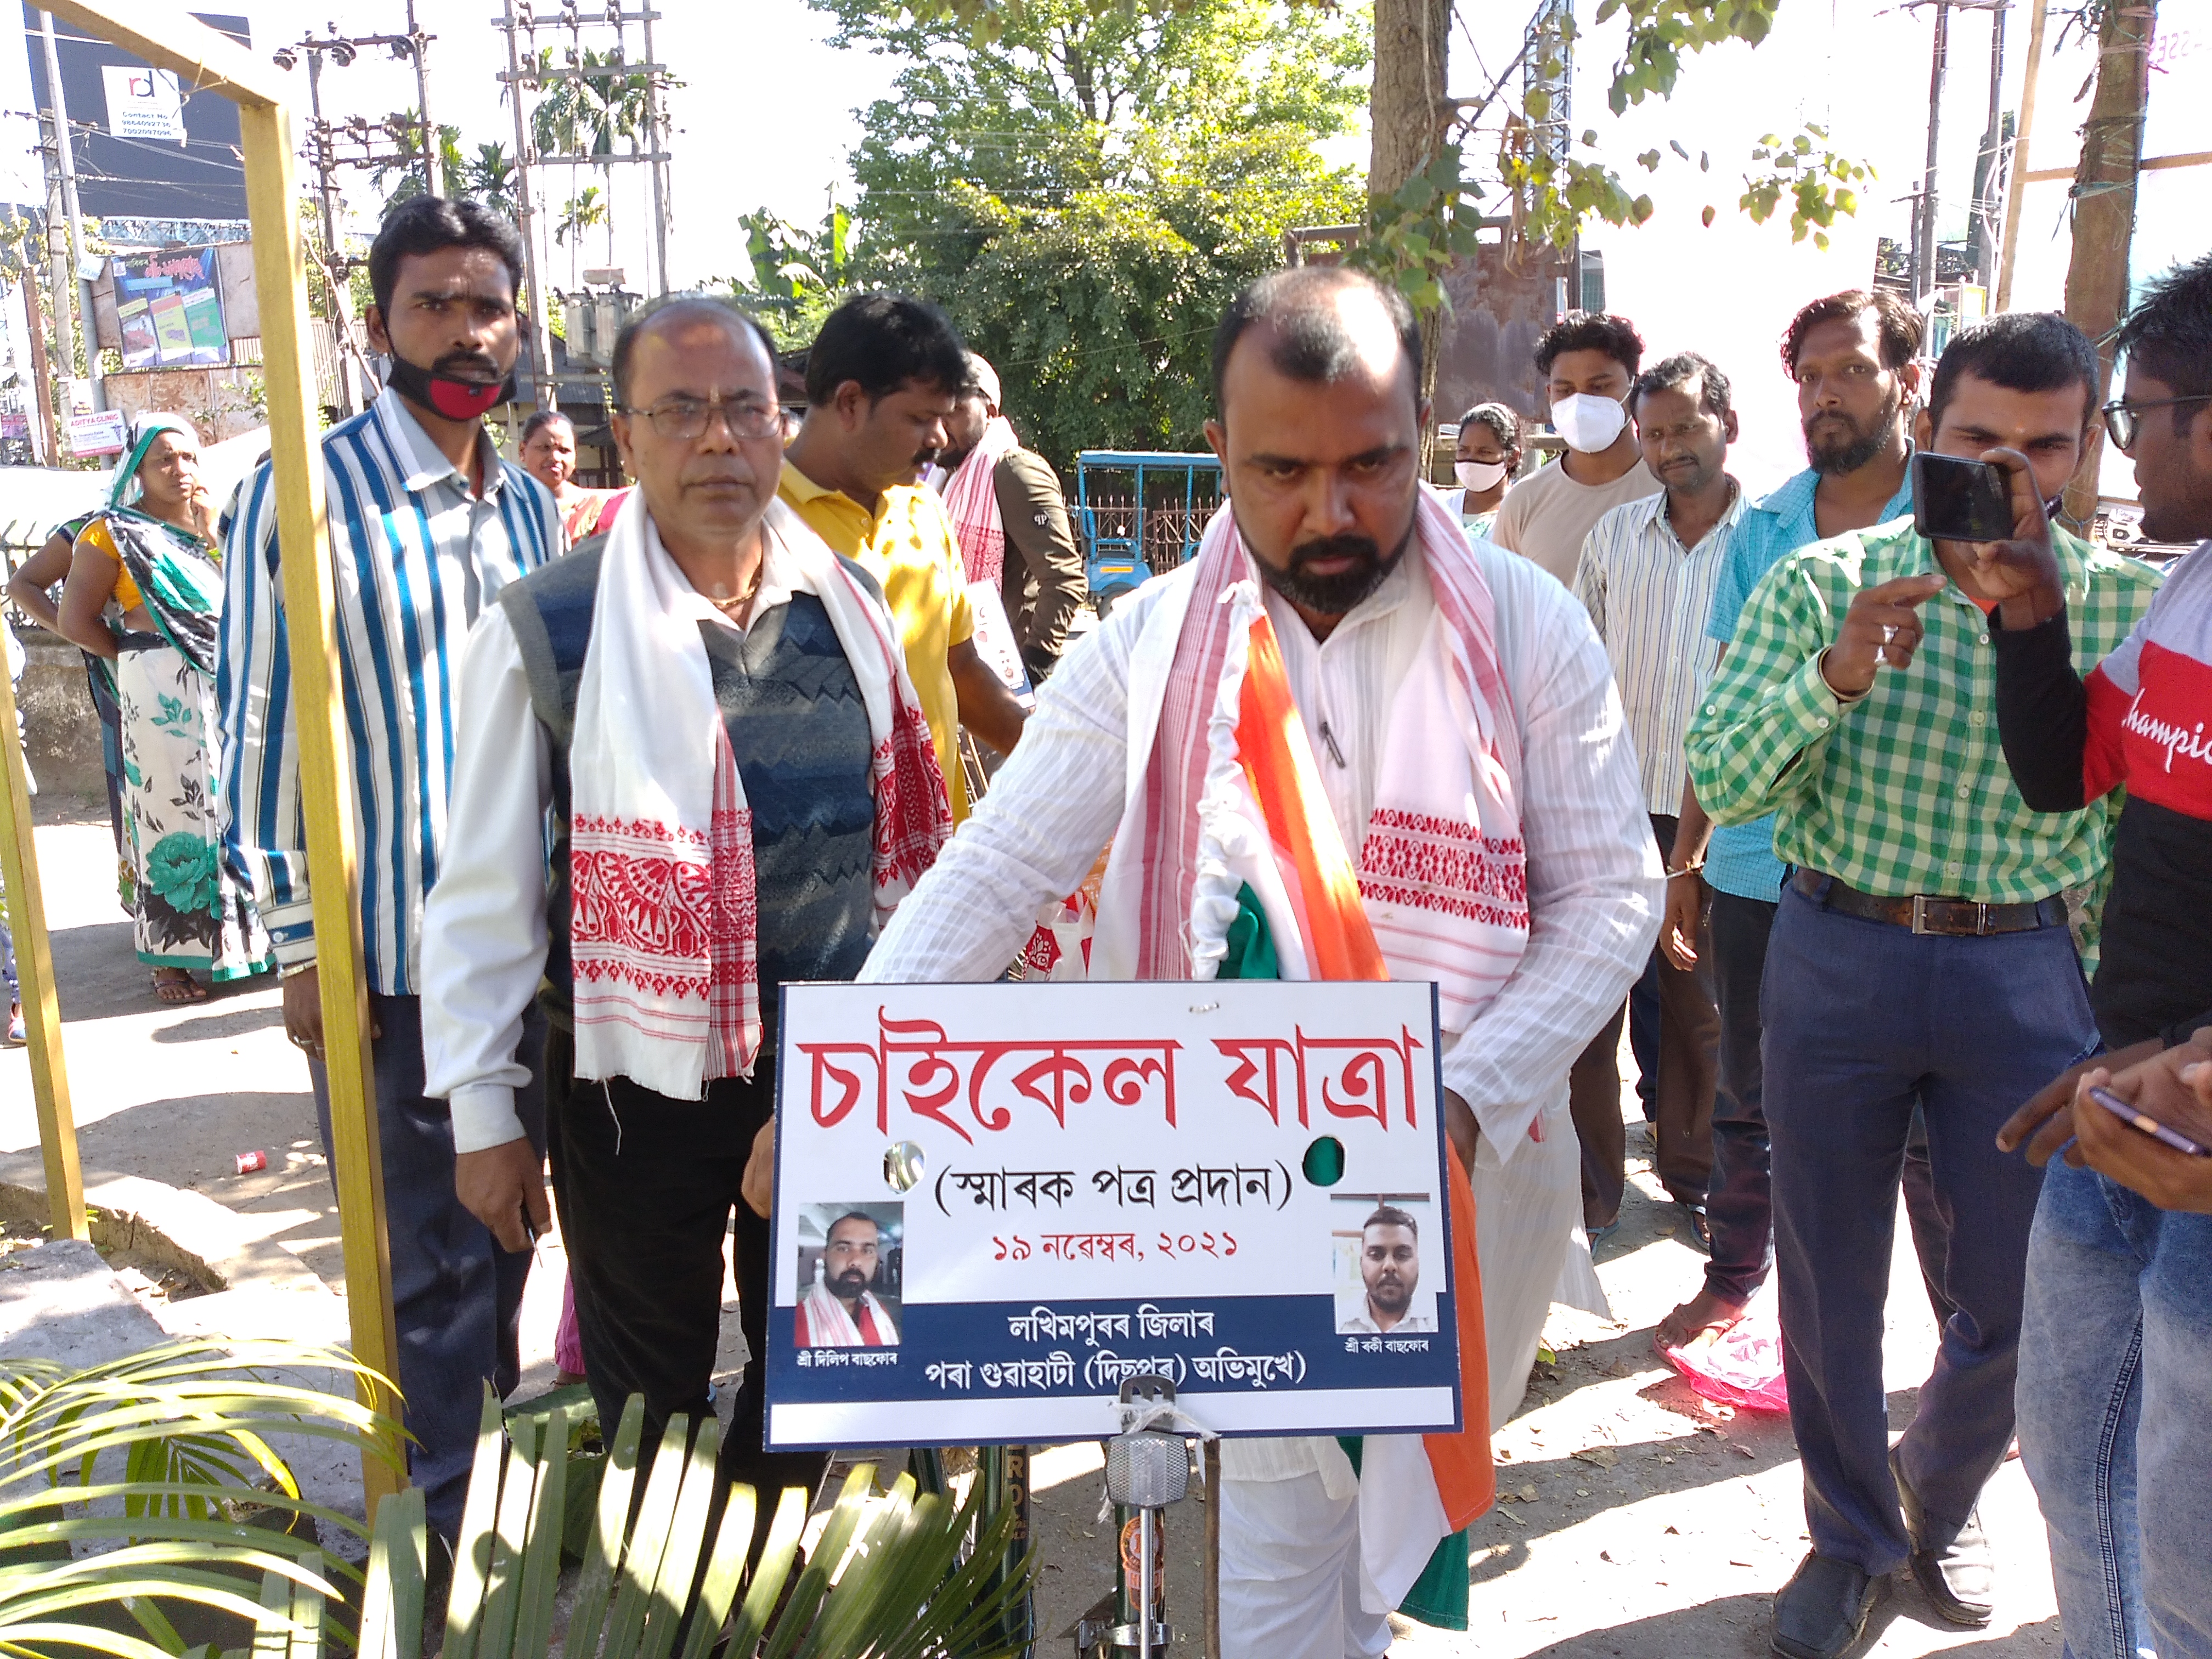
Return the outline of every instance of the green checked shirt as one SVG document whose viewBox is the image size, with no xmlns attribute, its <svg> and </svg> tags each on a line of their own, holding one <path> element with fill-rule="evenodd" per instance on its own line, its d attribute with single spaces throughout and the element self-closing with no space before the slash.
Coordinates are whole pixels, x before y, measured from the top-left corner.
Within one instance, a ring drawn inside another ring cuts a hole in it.
<svg viewBox="0 0 2212 1659">
<path fill-rule="evenodd" d="M 1952 584 L 1921 605 L 1925 636 L 1907 668 L 1879 667 L 1871 691 L 1853 703 L 1840 702 L 1821 678 L 1817 659 L 1836 639 L 1853 596 L 1864 586 L 1939 569 L 1932 546 L 1905 519 L 1805 547 L 1778 562 L 1748 600 L 1725 660 L 1692 720 L 1686 747 L 1698 798 L 1716 822 L 1735 824 L 1776 811 L 1775 850 L 1781 860 L 1882 896 L 1941 896 L 1990 903 L 2035 901 L 2100 878 L 2108 854 L 2110 798 L 2075 812 L 2036 813 L 2021 800 L 2002 753 L 1996 724 L 1992 620 Z M 2094 548 L 2053 526 L 2076 669 L 2084 676 L 2124 639 L 2151 600 L 2161 575 L 2148 565 Z"/>
</svg>

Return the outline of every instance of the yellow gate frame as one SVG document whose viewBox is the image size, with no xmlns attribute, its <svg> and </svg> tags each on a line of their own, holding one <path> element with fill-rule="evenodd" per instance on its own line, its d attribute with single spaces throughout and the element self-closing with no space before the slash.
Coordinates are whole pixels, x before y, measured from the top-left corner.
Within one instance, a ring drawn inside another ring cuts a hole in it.
<svg viewBox="0 0 2212 1659">
<path fill-rule="evenodd" d="M 317 429 L 302 246 L 294 210 L 295 173 L 286 82 L 245 48 L 161 0 L 39 0 L 52 14 L 180 76 L 189 92 L 215 92 L 237 104 L 260 316 L 274 485 L 319 974 L 352 1352 L 356 1360 L 387 1378 L 397 1378 L 397 1353 L 370 1055 L 350 776 L 339 762 L 347 750 L 338 697 L 324 492 Z M 82 1186 L 21 744 L 4 741 L 6 834 L 0 840 L 15 939 L 54 1234 L 86 1237 Z M 369 1518 L 402 1477 L 376 1457 L 363 1455 L 363 1480 Z M 14 732 L 13 688 L 0 672 L 0 733 Z M 364 1381 L 362 1403 L 390 1409 L 392 1402 Z"/>
</svg>

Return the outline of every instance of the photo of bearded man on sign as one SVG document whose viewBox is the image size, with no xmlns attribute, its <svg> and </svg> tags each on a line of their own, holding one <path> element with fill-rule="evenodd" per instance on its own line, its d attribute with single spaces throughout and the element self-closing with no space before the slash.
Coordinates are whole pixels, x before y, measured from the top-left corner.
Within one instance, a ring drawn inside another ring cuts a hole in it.
<svg viewBox="0 0 2212 1659">
<path fill-rule="evenodd" d="M 892 1316 L 875 1293 L 884 1245 L 880 1224 L 871 1216 L 856 1209 L 836 1217 L 827 1228 L 818 1273 L 796 1310 L 795 1344 L 798 1347 L 897 1346 L 901 1337 Z"/>
<path fill-rule="evenodd" d="M 1456 517 L 1419 478 L 1421 336 L 1403 296 L 1343 267 L 1297 267 L 1267 275 L 1235 296 L 1215 332 L 1212 443 L 1230 495 L 1190 562 L 1132 594 L 1063 658 L 993 789 L 887 925 L 860 979 L 945 983 L 994 980 L 1031 933 L 1041 906 L 1073 890 L 1111 841 L 1088 971 L 1092 980 L 1389 980 L 1435 985 L 1451 1170 L 1437 1209 L 1449 1217 L 1463 1432 L 1230 1438 L 1223 1442 L 1220 1525 L 1224 1659 L 1349 1659 L 1386 1650 L 1390 1611 L 1464 1629 L 1468 1525 L 1494 1498 L 1488 1430 L 1518 1402 L 1554 1295 L 1603 1306 L 1580 1228 L 1579 1160 L 1565 1088 L 1570 1064 L 1624 997 L 1655 939 L 1664 885 L 1608 662 L 1585 611 L 1557 580 L 1521 557 L 1464 537 Z"/>
</svg>

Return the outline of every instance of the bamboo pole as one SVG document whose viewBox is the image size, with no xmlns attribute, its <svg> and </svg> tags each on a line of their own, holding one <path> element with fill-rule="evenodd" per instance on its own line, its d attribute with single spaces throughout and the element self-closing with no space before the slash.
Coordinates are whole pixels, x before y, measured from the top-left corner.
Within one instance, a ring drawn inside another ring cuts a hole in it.
<svg viewBox="0 0 2212 1659">
<path fill-rule="evenodd" d="M 347 741 L 335 682 L 337 657 L 302 246 L 293 207 L 296 193 L 285 82 L 245 49 L 161 0 L 48 0 L 54 14 L 179 76 L 194 90 L 216 92 L 238 103 L 260 318 L 287 632 L 313 915 L 352 1352 L 356 1360 L 387 1378 L 397 1376 L 397 1351 L 369 1047 L 368 1000 L 360 932 L 350 775 L 342 764 Z M 362 1480 L 371 1522 L 381 1498 L 398 1489 L 400 1475 L 365 1452 Z M 390 1411 L 394 1404 L 364 1378 L 363 1403 Z"/>
<path fill-rule="evenodd" d="M 84 1241 L 88 1236 L 77 1143 L 61 1038 L 61 1025 L 37 861 L 27 769 L 20 739 L 12 679 L 0 671 L 0 748 L 5 749 L 4 834 L 0 834 L 0 866 L 4 866 L 7 903 L 26 1024 L 52 1236 Z"/>
<path fill-rule="evenodd" d="M 1993 308 L 1996 313 L 2009 310 L 2025 185 L 2031 179 L 2027 170 L 2039 79 L 2043 56 L 2047 8 L 2043 0 L 2033 0 L 2030 38 L 2024 72 L 2020 116 L 2014 135 L 2004 221 L 2002 247 Z"/>
</svg>

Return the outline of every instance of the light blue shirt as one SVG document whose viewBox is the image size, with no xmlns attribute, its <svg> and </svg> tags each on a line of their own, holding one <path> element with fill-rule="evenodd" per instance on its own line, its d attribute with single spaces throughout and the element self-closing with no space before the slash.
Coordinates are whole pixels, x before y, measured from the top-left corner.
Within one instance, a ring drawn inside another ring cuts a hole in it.
<svg viewBox="0 0 2212 1659">
<path fill-rule="evenodd" d="M 1821 538 L 1816 523 L 1815 493 L 1820 473 L 1809 468 L 1790 477 L 1743 514 L 1717 583 L 1706 634 L 1723 645 L 1732 641 L 1741 611 L 1761 580 L 1780 558 Z M 1777 902 L 1785 870 L 1773 852 L 1774 818 L 1771 813 L 1746 824 L 1715 827 L 1709 843 L 1704 875 L 1710 887 L 1735 896 Z M 1883 509 L 1880 521 L 1885 524 L 1911 513 L 1913 504 L 1910 468 L 1902 486 Z"/>
</svg>

